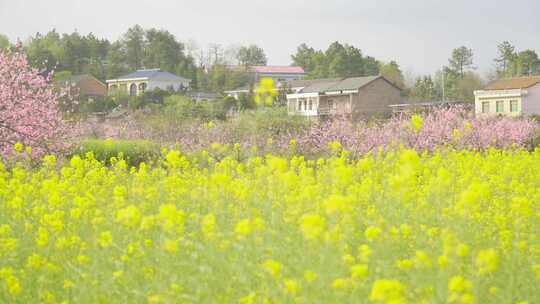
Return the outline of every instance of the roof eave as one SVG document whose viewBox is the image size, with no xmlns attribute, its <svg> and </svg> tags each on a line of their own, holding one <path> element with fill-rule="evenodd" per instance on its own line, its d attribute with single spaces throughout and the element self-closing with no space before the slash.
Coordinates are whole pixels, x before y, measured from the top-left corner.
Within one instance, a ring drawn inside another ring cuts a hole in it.
<svg viewBox="0 0 540 304">
<path fill-rule="evenodd" d="M 119 82 L 130 81 L 134 81 L 149 80 L 149 77 L 139 77 L 137 78 L 121 78 L 106 80 L 107 83 Z"/>
</svg>

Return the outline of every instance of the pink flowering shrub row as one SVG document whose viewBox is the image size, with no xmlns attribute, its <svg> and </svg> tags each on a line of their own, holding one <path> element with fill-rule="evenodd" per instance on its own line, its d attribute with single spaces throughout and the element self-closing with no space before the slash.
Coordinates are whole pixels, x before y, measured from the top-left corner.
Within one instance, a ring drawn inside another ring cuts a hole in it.
<svg viewBox="0 0 540 304">
<path fill-rule="evenodd" d="M 403 146 L 421 151 L 432 151 L 437 148 L 444 147 L 463 149 L 483 150 L 490 147 L 503 148 L 521 147 L 530 149 L 538 132 L 538 124 L 532 119 L 503 117 L 479 118 L 460 107 L 452 107 L 418 115 L 399 115 L 387 120 L 375 121 L 362 121 L 354 123 L 346 119 L 341 118 L 315 123 L 308 123 L 287 129 L 257 128 L 248 130 L 234 119 L 226 122 L 196 123 L 189 123 L 182 125 L 152 124 L 145 117 L 125 119 L 108 123 L 82 124 L 81 129 L 93 130 L 88 135 L 108 138 L 141 139 L 149 139 L 164 145 L 178 145 L 183 149 L 189 151 L 197 151 L 205 149 L 216 143 L 225 144 L 238 144 L 242 147 L 255 149 L 260 152 L 282 153 L 293 149 L 298 153 L 313 155 L 329 152 L 329 143 L 338 142 L 346 149 L 355 155 L 388 150 Z"/>
<path fill-rule="evenodd" d="M 464 149 L 483 150 L 490 147 L 503 148 L 520 147 L 531 148 L 538 131 L 538 125 L 534 120 L 523 118 L 499 117 L 475 117 L 471 112 L 459 107 L 451 107 L 413 116 L 402 114 L 385 121 L 371 123 L 364 121 L 354 124 L 346 120 L 341 119 L 329 121 L 309 128 L 307 132 L 298 137 L 298 146 L 313 150 L 322 150 L 328 147 L 327 143 L 333 141 L 340 142 L 346 149 L 358 154 L 362 154 L 374 151 L 393 149 L 401 145 L 421 151 L 431 151 L 441 147 L 449 147 L 457 149 Z"/>
</svg>

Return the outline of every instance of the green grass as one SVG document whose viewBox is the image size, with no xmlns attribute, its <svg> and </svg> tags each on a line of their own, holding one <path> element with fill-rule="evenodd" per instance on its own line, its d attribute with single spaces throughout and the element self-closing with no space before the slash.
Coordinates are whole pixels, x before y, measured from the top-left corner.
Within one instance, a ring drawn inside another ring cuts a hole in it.
<svg viewBox="0 0 540 304">
<path fill-rule="evenodd" d="M 76 144 L 71 154 L 74 155 L 84 155 L 90 152 L 93 154 L 96 159 L 102 161 L 107 164 L 110 164 L 112 158 L 120 158 L 125 160 L 129 166 L 137 166 L 143 162 L 148 163 L 152 162 L 160 156 L 160 146 L 152 141 L 143 140 L 95 139 L 86 139 Z"/>
</svg>

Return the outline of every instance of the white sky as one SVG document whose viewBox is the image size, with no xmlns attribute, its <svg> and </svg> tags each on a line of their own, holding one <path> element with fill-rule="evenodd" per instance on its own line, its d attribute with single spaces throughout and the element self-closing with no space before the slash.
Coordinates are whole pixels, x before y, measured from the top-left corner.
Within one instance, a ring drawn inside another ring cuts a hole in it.
<svg viewBox="0 0 540 304">
<path fill-rule="evenodd" d="M 169 30 L 183 42 L 193 39 L 203 46 L 213 42 L 225 45 L 255 43 L 264 48 L 271 64 L 291 64 L 290 55 L 294 53 L 298 45 L 304 42 L 318 49 L 325 49 L 332 42 L 337 40 L 355 45 L 367 54 L 382 60 L 396 60 L 404 70 L 415 74 L 432 73 L 445 64 L 453 48 L 465 45 L 473 49 L 475 56 L 475 64 L 483 74 L 489 71 L 497 51 L 495 45 L 504 40 L 509 40 L 519 49 L 531 48 L 540 53 L 540 0 L 377 0 L 275 0 L 271 1 L 253 0 L 106 0 L 0 0 L 0 31 L 12 40 L 18 38 L 25 39 L 37 32 L 46 32 L 54 28 L 61 33 L 76 30 L 83 34 L 91 32 L 100 37 L 116 39 L 131 26 L 138 24 L 146 28 L 153 27 Z"/>
</svg>

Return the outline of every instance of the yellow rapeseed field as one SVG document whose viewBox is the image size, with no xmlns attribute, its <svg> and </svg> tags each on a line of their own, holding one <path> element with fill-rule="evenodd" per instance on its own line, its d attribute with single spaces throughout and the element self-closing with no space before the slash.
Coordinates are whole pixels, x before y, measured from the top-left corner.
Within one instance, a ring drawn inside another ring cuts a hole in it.
<svg viewBox="0 0 540 304">
<path fill-rule="evenodd" d="M 160 163 L 130 168 L 120 159 L 108 167 L 93 159 L 91 154 L 61 164 L 49 155 L 38 168 L 28 169 L 22 164 L 9 169 L 0 164 L 0 303 L 393 303 L 540 303 L 540 152 L 490 150 L 486 152 L 446 151 L 423 155 L 404 149 L 377 157 L 369 156 L 353 161 L 335 144 L 335 156 L 317 160 L 305 160 L 300 156 L 285 158 L 270 155 L 238 161 L 232 156 L 217 161 L 204 153 L 188 157 L 177 151 L 167 151 Z"/>
</svg>

